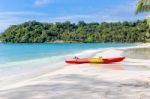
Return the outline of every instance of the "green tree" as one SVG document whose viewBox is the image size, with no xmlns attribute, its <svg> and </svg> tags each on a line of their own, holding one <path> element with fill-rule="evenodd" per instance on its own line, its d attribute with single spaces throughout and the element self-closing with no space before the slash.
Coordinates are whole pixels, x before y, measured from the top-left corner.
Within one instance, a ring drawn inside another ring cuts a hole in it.
<svg viewBox="0 0 150 99">
<path fill-rule="evenodd" d="M 67 42 L 90 42 L 88 43 L 96 42 L 100 43 L 105 42 L 119 42 L 117 43 L 126 42 L 148 42 L 150 37 L 150 35 L 148 31 L 148 27 L 145 20 L 142 21 L 138 20 L 135 22 L 127 22 L 129 21 L 121 22 L 110 23 L 104 22 L 100 24 L 98 23 L 86 23 L 82 21 L 77 24 L 67 21 L 62 23 L 61 22 L 53 23 L 42 23 L 34 21 L 29 21 L 18 25 L 14 25 L 10 27 L 3 33 L 2 33 L 0 37 L 3 42 L 22 43 L 30 43 L 34 42 L 35 43 L 54 42 L 60 41 Z"/>
<path fill-rule="evenodd" d="M 136 10 L 135 13 L 136 15 L 140 13 L 147 12 L 149 12 L 150 10 L 150 0 L 139 0 L 136 6 Z M 150 16 L 147 17 L 147 22 L 150 27 Z"/>
<path fill-rule="evenodd" d="M 150 10 L 150 0 L 139 0 L 137 4 L 135 13 L 136 15 L 140 13 L 147 12 L 149 12 Z M 149 38 L 150 30 L 150 16 L 148 16 L 147 19 L 147 23 L 149 27 L 149 31 L 148 29 L 145 37 L 143 37 L 147 40 L 145 41 L 150 41 L 150 36 Z"/>
</svg>

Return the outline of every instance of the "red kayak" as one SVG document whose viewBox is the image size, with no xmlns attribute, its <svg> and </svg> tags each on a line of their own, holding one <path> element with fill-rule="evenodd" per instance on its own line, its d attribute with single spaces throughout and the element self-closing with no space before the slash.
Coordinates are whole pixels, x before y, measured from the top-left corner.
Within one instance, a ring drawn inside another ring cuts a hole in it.
<svg viewBox="0 0 150 99">
<path fill-rule="evenodd" d="M 124 57 L 119 57 L 115 58 L 89 58 L 79 59 L 81 58 L 75 59 L 69 59 L 65 60 L 66 63 L 73 64 L 77 64 L 90 63 L 109 63 L 120 62 L 124 60 L 126 58 Z"/>
</svg>

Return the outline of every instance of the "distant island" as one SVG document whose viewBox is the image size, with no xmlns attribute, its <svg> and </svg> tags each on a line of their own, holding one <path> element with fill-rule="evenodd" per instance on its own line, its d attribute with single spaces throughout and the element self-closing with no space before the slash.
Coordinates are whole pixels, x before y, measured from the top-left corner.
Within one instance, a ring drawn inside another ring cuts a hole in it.
<svg viewBox="0 0 150 99">
<path fill-rule="evenodd" d="M 145 19 L 141 21 L 139 20 L 135 22 L 126 22 L 128 21 L 121 22 L 117 22 L 109 23 L 105 22 L 99 23 L 94 22 L 92 23 L 86 23 L 83 21 L 78 22 L 77 24 L 67 21 L 62 23 L 58 22 L 54 23 L 43 23 L 34 21 L 30 21 L 17 25 L 13 25 L 11 26 L 0 35 L 0 39 L 2 42 L 21 43 L 37 43 L 56 42 L 76 42 L 91 43 L 95 42 L 96 43 L 105 43 L 109 42 L 116 43 L 124 43 L 143 42 L 150 42 L 150 33 Z"/>
</svg>

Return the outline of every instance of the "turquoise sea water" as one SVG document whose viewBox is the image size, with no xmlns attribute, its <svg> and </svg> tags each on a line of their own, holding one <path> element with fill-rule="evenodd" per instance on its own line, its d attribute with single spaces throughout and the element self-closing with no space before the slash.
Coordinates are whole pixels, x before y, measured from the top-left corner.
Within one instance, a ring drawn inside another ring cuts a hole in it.
<svg viewBox="0 0 150 99">
<path fill-rule="evenodd" d="M 106 44 L 92 43 L 88 44 L 78 43 L 71 44 L 65 43 L 60 44 L 58 43 L 37 44 L 32 43 L 20 44 L 8 44 L 0 43 L 0 80 L 3 81 L 8 78 L 22 77 L 21 75 L 26 76 L 24 75 L 30 74 L 31 76 L 31 73 L 37 74 L 38 71 L 45 70 L 49 71 L 55 68 L 59 68 L 65 65 L 64 60 L 70 58 L 74 57 L 75 55 L 80 54 L 84 55 L 85 58 L 87 56 L 92 53 L 90 52 L 99 49 L 115 47 L 122 47 L 133 46 L 130 44 Z"/>
<path fill-rule="evenodd" d="M 100 44 L 96 43 L 84 44 L 70 44 L 66 43 L 62 44 L 56 43 L 38 44 L 32 44 L 28 43 L 24 44 L 8 44 L 0 43 L 0 64 L 11 62 L 14 62 L 35 59 L 47 57 L 50 57 L 48 58 L 55 56 L 61 56 L 69 54 L 78 53 L 85 50 L 95 49 L 100 48 L 117 47 L 123 47 L 132 45 L 130 44 Z"/>
</svg>

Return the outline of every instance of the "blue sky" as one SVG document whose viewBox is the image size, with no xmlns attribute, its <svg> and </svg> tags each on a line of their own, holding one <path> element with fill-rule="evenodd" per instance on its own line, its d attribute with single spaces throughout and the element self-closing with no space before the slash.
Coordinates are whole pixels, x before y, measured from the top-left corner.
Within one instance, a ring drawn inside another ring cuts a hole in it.
<svg viewBox="0 0 150 99">
<path fill-rule="evenodd" d="M 138 0 L 0 0 L 0 32 L 4 31 L 7 27 L 14 24 L 18 24 L 23 22 L 31 20 L 35 20 L 43 22 L 61 22 L 66 21 L 77 22 L 81 20 L 83 20 L 87 22 L 101 22 L 105 21 L 108 22 L 125 21 L 125 20 L 129 21 L 133 21 L 139 19 L 144 19 L 146 16 L 142 14 L 135 16 L 134 13 L 135 6 Z"/>
</svg>

